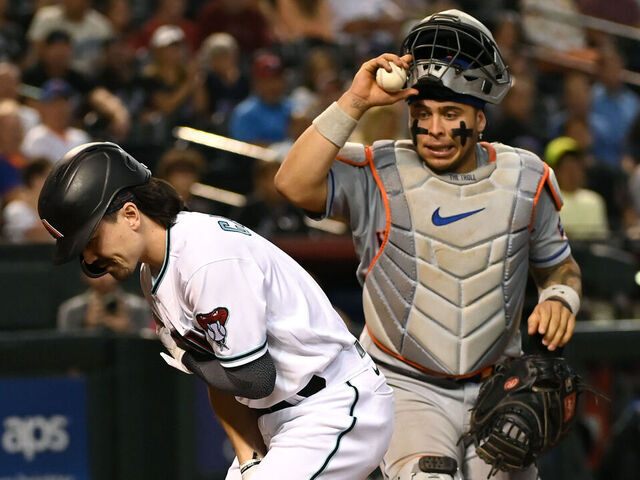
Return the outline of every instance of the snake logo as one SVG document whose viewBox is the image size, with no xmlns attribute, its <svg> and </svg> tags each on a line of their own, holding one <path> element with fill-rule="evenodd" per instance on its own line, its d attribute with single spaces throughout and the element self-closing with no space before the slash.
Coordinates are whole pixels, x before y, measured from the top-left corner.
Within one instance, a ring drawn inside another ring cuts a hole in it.
<svg viewBox="0 0 640 480">
<path fill-rule="evenodd" d="M 226 325 L 229 315 L 229 310 L 224 307 L 218 307 L 208 313 L 202 314 L 196 314 L 196 319 L 199 325 L 204 329 L 211 340 L 222 349 L 226 349 L 230 348 L 226 344 L 227 330 Z"/>
</svg>

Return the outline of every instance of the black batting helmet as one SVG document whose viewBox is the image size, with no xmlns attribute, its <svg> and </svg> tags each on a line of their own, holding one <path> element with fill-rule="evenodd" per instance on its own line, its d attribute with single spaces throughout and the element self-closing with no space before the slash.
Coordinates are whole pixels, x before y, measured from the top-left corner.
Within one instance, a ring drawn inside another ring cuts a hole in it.
<svg viewBox="0 0 640 480">
<path fill-rule="evenodd" d="M 108 142 L 95 142 L 81 145 L 71 150 L 58 162 L 54 166 L 47 178 L 39 196 L 38 207 L 39 215 L 45 227 L 57 241 L 53 260 L 54 264 L 61 264 L 80 256 L 116 194 L 123 189 L 147 183 L 151 177 L 151 172 L 146 166 L 136 160 L 116 144 Z"/>
</svg>

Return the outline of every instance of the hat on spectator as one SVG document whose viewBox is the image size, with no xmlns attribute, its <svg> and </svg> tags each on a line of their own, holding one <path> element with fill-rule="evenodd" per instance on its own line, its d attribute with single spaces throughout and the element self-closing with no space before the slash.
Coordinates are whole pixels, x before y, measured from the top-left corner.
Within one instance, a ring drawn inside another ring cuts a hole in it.
<svg viewBox="0 0 640 480">
<path fill-rule="evenodd" d="M 41 89 L 41 93 L 38 99 L 43 102 L 47 102 L 61 97 L 68 98 L 72 96 L 74 92 L 74 90 L 69 83 L 64 80 L 56 78 L 57 79 L 51 79 L 44 83 Z"/>
<path fill-rule="evenodd" d="M 70 34 L 64 30 L 56 29 L 51 31 L 46 35 L 45 40 L 45 45 L 51 45 L 55 43 L 62 42 L 70 44 L 72 40 Z"/>
<path fill-rule="evenodd" d="M 185 38 L 184 32 L 179 26 L 173 25 L 162 25 L 155 30 L 150 40 L 151 47 L 156 48 L 161 48 L 182 42 Z"/>
<path fill-rule="evenodd" d="M 564 136 L 562 137 L 558 137 L 549 142 L 545 150 L 544 159 L 547 164 L 551 167 L 554 168 L 565 155 L 569 153 L 577 155 L 582 155 L 582 149 L 576 140 L 571 137 Z"/>
<path fill-rule="evenodd" d="M 254 78 L 263 78 L 282 74 L 284 67 L 281 59 L 277 55 L 270 53 L 262 53 L 255 57 L 253 62 L 252 73 Z"/>
</svg>

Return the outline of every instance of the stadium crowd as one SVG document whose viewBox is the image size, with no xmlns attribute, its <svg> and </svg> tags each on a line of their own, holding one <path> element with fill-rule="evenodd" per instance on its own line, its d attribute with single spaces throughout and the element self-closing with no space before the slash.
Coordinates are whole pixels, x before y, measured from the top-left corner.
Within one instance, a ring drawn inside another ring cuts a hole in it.
<svg viewBox="0 0 640 480">
<path fill-rule="evenodd" d="M 362 63 L 384 52 L 395 52 L 413 23 L 434 12 L 451 8 L 463 9 L 489 26 L 514 76 L 514 85 L 500 105 L 486 107 L 488 126 L 483 141 L 498 141 L 535 152 L 554 169 L 565 202 L 560 216 L 583 274 L 585 296 L 579 320 L 599 318 L 640 318 L 638 287 L 634 278 L 640 253 L 640 55 L 636 54 L 640 33 L 640 0 L 483 0 L 99 0 L 0 0 L 0 243 L 13 244 L 53 242 L 39 221 L 36 209 L 39 191 L 52 165 L 70 148 L 89 141 L 114 141 L 151 168 L 154 175 L 171 182 L 192 210 L 228 215 L 267 237 L 313 234 L 301 211 L 288 203 L 274 190 L 273 177 L 278 167 L 223 148 L 213 148 L 176 137 L 176 127 L 185 126 L 271 149 L 280 160 L 313 119 L 340 96 Z M 147 326 L 147 306 L 108 283 L 88 282 L 86 291 L 60 305 L 58 327 L 65 331 L 80 326 L 101 330 L 136 331 Z M 370 109 L 351 138 L 368 145 L 379 139 L 409 137 L 406 113 L 402 105 Z M 209 198 L 194 186 L 199 182 L 246 196 L 242 204 Z M 603 448 L 604 440 L 589 449 Z"/>
<path fill-rule="evenodd" d="M 315 116 L 336 100 L 362 62 L 385 51 L 395 52 L 411 24 L 432 12 L 448 8 L 464 9 L 490 26 L 516 81 L 502 105 L 486 107 L 489 124 L 483 140 L 501 142 L 534 151 L 554 168 L 565 200 L 562 221 L 573 243 L 602 242 L 637 256 L 636 241 L 640 236 L 640 79 L 640 57 L 632 54 L 640 37 L 632 27 L 640 24 L 640 10 L 636 1 L 618 2 L 608 8 L 600 1 L 574 0 L 558 4 L 550 0 L 435 1 L 417 0 L 370 0 L 363 2 L 332 0 L 63 0 L 0 1 L 0 196 L 2 208 L 1 242 L 16 243 L 49 241 L 36 218 L 35 205 L 43 175 L 69 148 L 93 140 L 114 140 L 181 191 L 192 209 L 237 216 L 267 236 L 310 233 L 299 211 L 277 199 L 268 187 L 275 170 L 243 155 L 180 140 L 174 134 L 176 127 L 186 126 L 272 149 L 281 158 Z M 408 134 L 403 109 L 392 106 L 369 111 L 353 136 L 364 143 Z M 192 195 L 195 181 L 247 195 L 248 205 L 239 211 L 224 203 Z M 629 304 L 622 301 L 615 315 L 632 315 Z"/>
</svg>

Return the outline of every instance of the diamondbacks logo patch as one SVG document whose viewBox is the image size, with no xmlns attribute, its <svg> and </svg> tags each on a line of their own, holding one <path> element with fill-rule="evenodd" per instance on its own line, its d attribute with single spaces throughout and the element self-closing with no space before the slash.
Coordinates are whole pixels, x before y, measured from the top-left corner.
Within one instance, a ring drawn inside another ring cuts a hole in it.
<svg viewBox="0 0 640 480">
<path fill-rule="evenodd" d="M 226 349 L 230 348 L 226 344 L 226 340 L 227 332 L 226 325 L 229 315 L 228 309 L 224 307 L 216 307 L 212 312 L 201 314 L 196 314 L 196 320 L 200 326 L 211 340 L 222 349 Z"/>
</svg>

